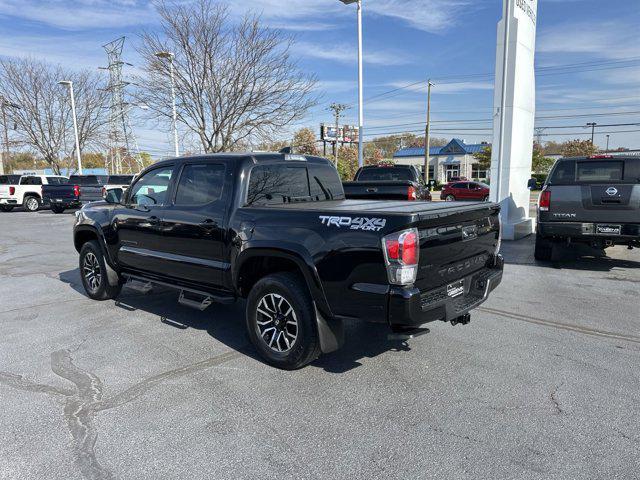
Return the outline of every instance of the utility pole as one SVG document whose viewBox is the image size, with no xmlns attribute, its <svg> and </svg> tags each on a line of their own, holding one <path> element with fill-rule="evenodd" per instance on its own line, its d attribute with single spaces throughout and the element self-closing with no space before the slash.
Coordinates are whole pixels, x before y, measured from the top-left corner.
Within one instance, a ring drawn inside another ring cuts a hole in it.
<svg viewBox="0 0 640 480">
<path fill-rule="evenodd" d="M 534 128 L 535 132 L 536 132 L 537 142 L 540 145 L 542 145 L 542 137 L 543 131 L 547 128 L 545 127 L 538 127 Z"/>
<path fill-rule="evenodd" d="M 337 169 L 338 163 L 338 142 L 339 122 L 340 116 L 343 111 L 349 108 L 348 105 L 336 103 L 332 103 L 329 108 L 334 112 L 335 120 L 335 141 L 334 158 L 334 162 Z M 358 141 L 362 142 L 362 138 L 360 136 Z"/>
<path fill-rule="evenodd" d="M 591 140 L 592 145 L 594 145 L 594 134 L 595 128 L 597 125 L 598 124 L 594 122 L 590 122 L 585 125 L 592 127 Z"/>
<path fill-rule="evenodd" d="M 608 133 L 606 136 L 606 153 L 610 152 L 609 151 L 609 144 L 610 136 Z"/>
<path fill-rule="evenodd" d="M 4 174 L 6 168 L 6 173 L 11 173 L 12 171 L 10 159 L 10 147 L 8 133 L 8 124 L 6 114 L 6 107 L 10 107 L 16 109 L 20 109 L 19 105 L 7 101 L 4 97 L 0 96 L 0 105 L 4 134 L 4 152 L 0 147 L 0 174 Z"/>
<path fill-rule="evenodd" d="M 160 52 L 156 52 L 155 56 L 162 59 L 168 59 L 169 61 L 170 84 L 171 88 L 172 106 L 173 130 L 174 142 L 175 156 L 179 158 L 179 146 L 178 142 L 177 121 L 176 95 L 175 88 L 174 59 L 174 54 L 171 52 L 162 51 Z"/>
<path fill-rule="evenodd" d="M 68 86 L 70 94 L 71 102 L 73 125 L 74 129 L 75 141 L 75 148 L 77 160 L 77 173 L 82 176 L 82 167 L 80 147 L 76 113 L 75 104 L 74 92 L 73 87 L 73 82 L 68 80 L 63 80 L 58 82 L 58 84 Z"/>
<path fill-rule="evenodd" d="M 424 170 L 424 180 L 426 185 L 429 186 L 429 168 L 430 134 L 430 111 L 431 89 L 434 85 L 429 78 L 428 83 L 427 110 L 427 114 L 425 132 L 425 141 Z M 434 176 L 436 176 L 435 166 L 434 168 Z"/>
</svg>

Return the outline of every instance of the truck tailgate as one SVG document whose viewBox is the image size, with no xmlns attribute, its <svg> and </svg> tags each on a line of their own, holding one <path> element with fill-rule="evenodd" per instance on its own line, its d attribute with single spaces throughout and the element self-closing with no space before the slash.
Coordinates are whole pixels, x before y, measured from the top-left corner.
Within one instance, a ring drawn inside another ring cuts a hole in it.
<svg viewBox="0 0 640 480">
<path fill-rule="evenodd" d="M 500 229 L 499 206 L 492 204 L 482 203 L 466 205 L 449 212 L 445 209 L 439 212 L 431 212 L 421 213 L 418 225 L 420 240 L 419 266 L 415 285 L 421 290 L 430 290 L 453 282 L 484 268 L 492 261 L 497 247 Z"/>
<path fill-rule="evenodd" d="M 550 214 L 546 215 L 545 221 L 574 222 L 595 222 L 606 223 L 617 222 L 622 223 L 629 222 L 635 215 L 636 221 L 640 222 L 640 185 L 636 184 L 611 182 L 606 184 L 578 185 L 554 185 L 550 187 Z"/>
</svg>

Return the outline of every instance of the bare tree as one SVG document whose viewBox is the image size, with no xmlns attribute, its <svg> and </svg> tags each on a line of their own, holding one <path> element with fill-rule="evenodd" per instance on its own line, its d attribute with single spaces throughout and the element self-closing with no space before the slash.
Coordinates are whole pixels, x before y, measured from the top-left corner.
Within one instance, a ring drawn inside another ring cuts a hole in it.
<svg viewBox="0 0 640 480">
<path fill-rule="evenodd" d="M 106 118 L 104 109 L 106 92 L 101 89 L 102 79 L 98 74 L 88 71 L 74 71 L 30 58 L 24 59 L 0 59 L 0 94 L 19 108 L 7 109 L 7 114 L 16 126 L 16 134 L 18 141 L 36 151 L 52 168 L 58 174 L 63 167 L 73 164 L 75 149 L 72 114 L 68 88 L 58 84 L 60 80 L 73 80 L 78 125 L 79 141 L 81 150 L 87 147 L 98 146 L 102 138 L 102 128 L 105 124 Z"/>
<path fill-rule="evenodd" d="M 311 94 L 315 86 L 315 78 L 302 72 L 290 56 L 291 38 L 285 36 L 279 31 L 261 26 L 260 18 L 249 14 L 238 22 L 231 22 L 227 7 L 211 0 L 200 0 L 194 4 L 185 5 L 160 3 L 157 8 L 161 19 L 161 33 L 147 32 L 142 34 L 139 52 L 143 60 L 145 74 L 137 77 L 138 101 L 147 105 L 157 119 L 171 119 L 171 96 L 170 61 L 156 57 L 156 52 L 170 52 L 174 54 L 173 60 L 179 123 L 199 139 L 205 152 L 232 150 L 273 137 L 280 129 L 304 117 L 315 101 Z"/>
</svg>

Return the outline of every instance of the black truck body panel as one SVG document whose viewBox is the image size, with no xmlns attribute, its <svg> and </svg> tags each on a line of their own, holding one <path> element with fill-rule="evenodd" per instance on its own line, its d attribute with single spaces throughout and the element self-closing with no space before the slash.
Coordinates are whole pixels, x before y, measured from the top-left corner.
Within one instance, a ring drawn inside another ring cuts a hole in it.
<svg viewBox="0 0 640 480">
<path fill-rule="evenodd" d="M 326 319 L 348 318 L 403 325 L 414 325 L 437 319 L 450 320 L 465 313 L 484 300 L 501 279 L 502 263 L 497 252 L 500 228 L 498 205 L 484 202 L 463 204 L 400 201 L 330 200 L 313 201 L 294 199 L 279 204 L 247 205 L 247 191 L 253 168 L 259 165 L 284 165 L 299 168 L 315 166 L 334 169 L 327 160 L 308 156 L 305 161 L 292 161 L 279 154 L 219 154 L 158 162 L 141 173 L 129 189 L 122 204 L 92 203 L 78 212 L 74 236 L 77 250 L 91 234 L 99 237 L 111 268 L 120 273 L 140 276 L 222 297 L 243 297 L 248 294 L 244 286 L 255 267 L 266 259 L 280 265 L 293 265 L 303 275 L 319 313 Z M 414 227 L 419 231 L 419 267 L 415 283 L 407 286 L 389 285 L 381 241 L 386 234 Z M 214 201 L 200 206 L 176 205 L 176 181 L 190 164 L 219 164 L 224 173 L 221 190 Z M 128 202 L 136 194 L 137 183 L 153 170 L 171 177 L 165 196 L 171 200 L 162 205 L 140 206 Z M 464 295 L 451 297 L 446 293 L 447 285 L 463 280 Z M 436 302 L 425 301 L 424 297 L 445 289 L 445 295 Z M 327 196 L 342 198 L 342 191 L 332 191 Z"/>
</svg>

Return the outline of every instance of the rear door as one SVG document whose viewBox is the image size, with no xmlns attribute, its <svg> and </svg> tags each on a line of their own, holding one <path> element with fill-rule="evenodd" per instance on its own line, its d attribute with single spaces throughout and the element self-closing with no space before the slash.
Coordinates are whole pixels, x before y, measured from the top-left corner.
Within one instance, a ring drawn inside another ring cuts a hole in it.
<svg viewBox="0 0 640 480">
<path fill-rule="evenodd" d="M 164 210 L 161 224 L 162 238 L 158 253 L 166 259 L 161 266 L 161 274 L 197 284 L 216 286 L 222 285 L 223 272 L 230 266 L 224 257 L 226 215 L 232 186 L 231 177 L 228 171 L 226 162 L 214 160 L 201 160 L 186 163 L 182 166 L 170 204 Z"/>
<path fill-rule="evenodd" d="M 608 224 L 613 223 L 640 223 L 640 158 L 614 158 L 561 160 L 550 175 L 549 188 L 551 192 L 551 205 L 545 221 L 583 222 Z"/>
</svg>

